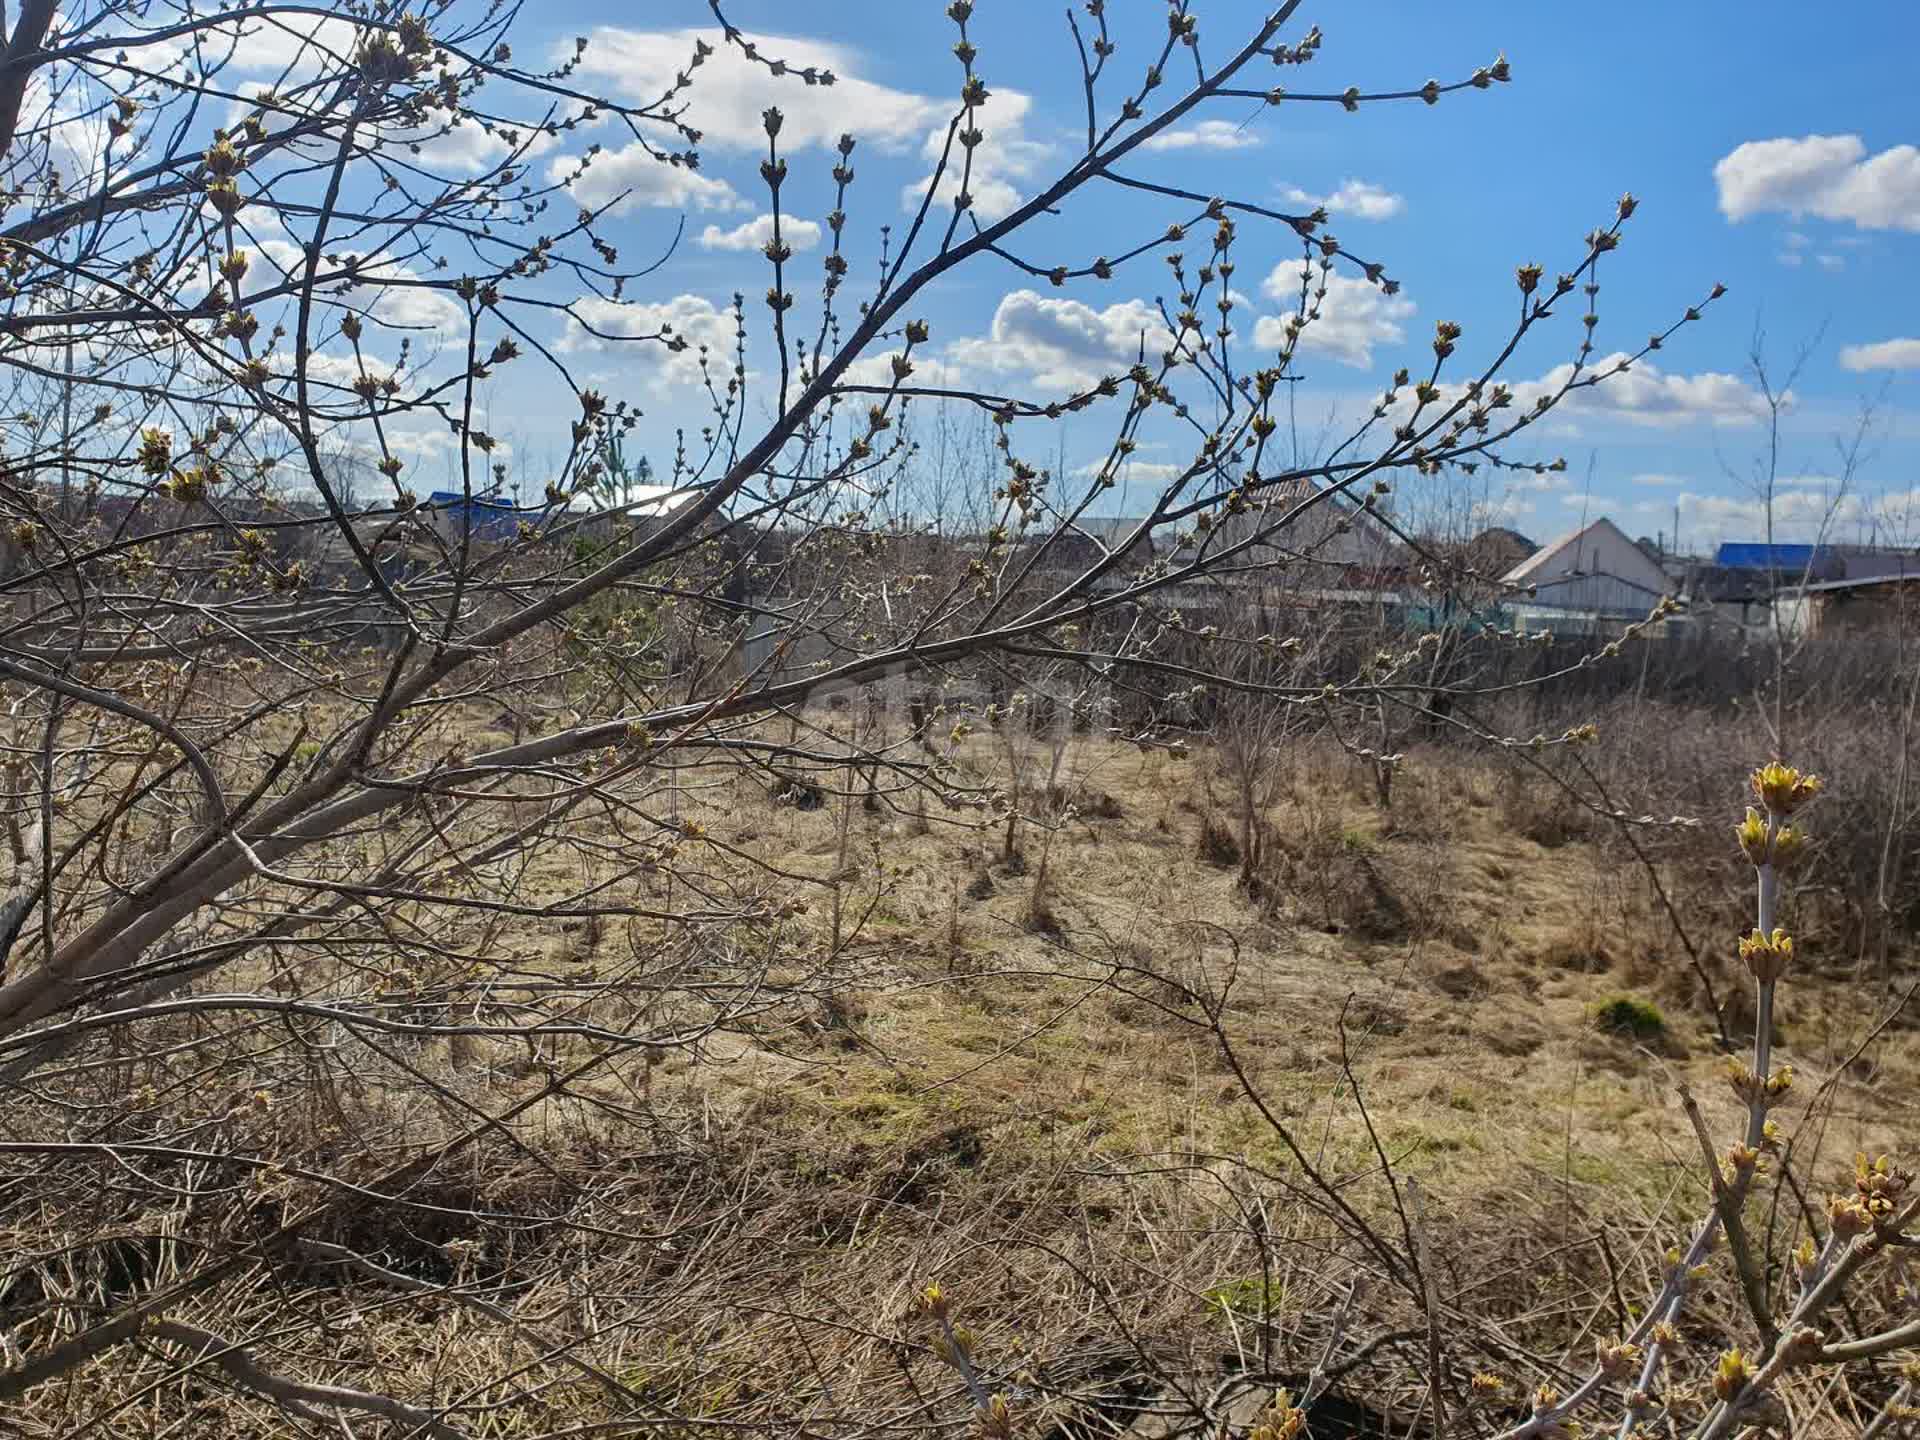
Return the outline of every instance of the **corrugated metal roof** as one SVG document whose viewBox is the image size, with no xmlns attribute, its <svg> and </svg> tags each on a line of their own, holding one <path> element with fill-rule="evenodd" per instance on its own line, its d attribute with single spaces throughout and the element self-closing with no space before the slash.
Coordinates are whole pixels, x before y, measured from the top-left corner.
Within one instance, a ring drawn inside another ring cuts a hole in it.
<svg viewBox="0 0 1920 1440">
<path fill-rule="evenodd" d="M 437 491 L 429 495 L 429 506 L 451 518 L 474 538 L 491 540 L 510 539 L 517 533 L 521 511 L 512 502 L 496 498 L 468 497 L 461 492 Z M 529 518 L 539 512 L 528 511 Z"/>
<path fill-rule="evenodd" d="M 1841 557 L 1842 574 L 1833 578 L 1850 580 L 1920 574 L 1920 551 L 1875 551 L 1843 553 Z"/>
<path fill-rule="evenodd" d="M 1808 544 L 1769 544 L 1754 542 L 1726 542 L 1719 545 L 1714 562 L 1721 567 L 1770 570 L 1806 570 L 1810 568 L 1823 568 L 1832 562 L 1832 553 L 1825 547 Z"/>
<path fill-rule="evenodd" d="M 1783 591 L 1787 595 L 1799 595 L 1809 593 L 1827 593 L 1868 588 L 1881 585 L 1920 584 L 1920 569 L 1906 572 L 1893 572 L 1843 579 L 1810 583 Z"/>
</svg>

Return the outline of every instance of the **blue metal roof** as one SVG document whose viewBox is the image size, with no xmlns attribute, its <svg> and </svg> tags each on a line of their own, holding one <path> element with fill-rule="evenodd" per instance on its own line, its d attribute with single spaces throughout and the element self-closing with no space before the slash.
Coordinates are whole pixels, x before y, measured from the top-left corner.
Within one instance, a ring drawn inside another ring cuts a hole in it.
<svg viewBox="0 0 1920 1440">
<path fill-rule="evenodd" d="M 429 502 L 438 506 L 459 506 L 469 504 L 475 507 L 496 510 L 512 510 L 517 508 L 512 502 L 503 499 L 477 496 L 470 500 L 462 492 L 446 491 L 435 491 L 430 494 Z"/>
<path fill-rule="evenodd" d="M 531 520 L 546 513 L 545 508 L 522 510 L 510 501 L 497 498 L 469 497 L 459 492 L 437 491 L 429 495 L 429 504 L 434 508 L 463 520 L 465 529 L 476 538 L 491 539 L 511 539 L 517 534 L 521 516 Z"/>
<path fill-rule="evenodd" d="M 1829 554 L 1825 548 L 1809 544 L 1773 544 L 1742 542 L 1729 542 L 1719 545 L 1714 562 L 1723 567 L 1782 571 L 1804 570 L 1826 564 Z"/>
</svg>

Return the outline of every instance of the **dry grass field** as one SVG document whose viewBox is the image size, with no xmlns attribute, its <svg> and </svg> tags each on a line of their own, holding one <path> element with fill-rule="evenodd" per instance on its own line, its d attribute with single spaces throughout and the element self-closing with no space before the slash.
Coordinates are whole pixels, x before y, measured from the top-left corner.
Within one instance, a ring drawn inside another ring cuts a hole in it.
<svg viewBox="0 0 1920 1440">
<path fill-rule="evenodd" d="M 445 1406 L 472 1436 L 580 1434 L 645 1413 L 726 1433 L 759 1433 L 810 1415 L 883 1428 L 966 1416 L 970 1400 L 913 1299 L 938 1283 L 1032 1437 L 1171 1436 L 1197 1411 L 1246 1420 L 1273 1385 L 1323 1377 L 1316 1435 L 1424 1433 L 1432 1351 L 1423 1311 L 1448 1316 L 1444 1373 L 1499 1377 L 1475 1433 L 1519 1422 L 1536 1384 L 1573 1385 L 1597 1341 L 1629 1331 L 1710 1198 L 1680 1089 L 1697 1093 L 1716 1135 L 1738 1134 L 1744 1110 L 1720 1077 L 1750 1005 L 1715 1016 L 1646 870 L 1608 824 L 1499 751 L 1415 748 L 1383 809 L 1367 765 L 1326 740 L 1295 739 L 1266 757 L 1257 862 L 1244 865 L 1229 752 L 962 727 L 936 741 L 941 788 L 823 759 L 811 779 L 792 756 L 834 755 L 855 715 L 828 710 L 729 732 L 786 744 L 784 768 L 676 762 L 672 746 L 622 779 L 623 809 L 501 858 L 427 873 L 424 890 L 476 904 L 450 926 L 413 901 L 267 949 L 180 993 L 178 1011 L 44 1076 L 7 1131 L 241 1156 L 95 1186 L 86 1169 L 11 1172 L 9 1244 L 34 1254 L 70 1234 L 74 1256 L 6 1292 L 24 1353 L 53 1344 L 49 1319 L 189 1280 L 218 1255 L 219 1235 L 302 1223 L 295 1298 L 283 1267 L 172 1308 L 158 1341 L 242 1332 L 267 1370 Z M 1920 1031 L 1880 975 L 1812 939 L 1783 994 L 1774 1053 L 1801 1077 L 1782 1120 L 1785 1164 L 1747 1208 L 1776 1271 L 1862 1152 L 1898 1151 L 1920 1122 Z M 153 1349 L 121 1350 L 5 1414 L 23 1435 L 275 1434 L 277 1407 Z M 1725 1001 L 1748 993 L 1732 944 L 1742 915 L 1707 904 L 1688 867 L 1730 833 L 1711 815 L 1698 830 L 1648 830 L 1641 840 Z M 1703 1276 L 1670 1392 L 1680 1414 L 1707 1398 L 1682 1387 L 1746 1321 L 1729 1267 Z M 1781 1385 L 1805 1433 L 1840 1434 L 1891 1385 L 1865 1370 L 1866 1395 L 1813 1371 Z M 390 833 L 370 827 L 330 842 L 310 873 L 357 881 L 383 864 Z M 1367 1230 L 1432 1263 L 1432 1307 L 1382 1284 Z M 509 743 L 494 707 L 447 707 L 435 742 L 459 751 Z M 508 825 L 548 806 L 527 776 Z M 1897 1289 L 1863 1297 L 1869 1315 L 1905 1305 Z"/>
<path fill-rule="evenodd" d="M 1038 1435 L 1151 1434 L 1171 1375 L 1230 1390 L 1236 1373 L 1304 1377 L 1354 1272 L 1275 1119 L 1360 1216 L 1393 1227 L 1405 1180 L 1417 1180 L 1447 1312 L 1463 1317 L 1449 1363 L 1514 1379 L 1573 1374 L 1599 1338 L 1624 1331 L 1657 1287 L 1662 1256 L 1708 1204 L 1702 1162 L 1675 1095 L 1690 1083 L 1720 1134 L 1738 1130 L 1715 1027 L 1642 874 L 1531 782 L 1489 761 L 1415 753 L 1385 814 L 1348 758 L 1304 747 L 1273 811 L 1264 882 L 1252 894 L 1222 847 L 1227 789 L 1214 757 L 1077 739 L 1005 854 L 1006 825 L 990 813 L 765 785 L 747 773 L 665 788 L 651 798 L 688 836 L 676 867 L 618 892 L 665 915 L 756 886 L 802 898 L 805 908 L 737 939 L 769 1003 L 690 1045 L 608 1067 L 550 1099 L 546 1086 L 592 1045 L 452 1037 L 363 1059 L 349 1082 L 324 1092 L 396 1151 L 470 1122 L 445 1093 L 528 1103 L 468 1164 L 423 1182 L 411 1231 L 342 1236 L 414 1277 L 489 1290 L 483 1274 L 527 1273 L 510 1308 L 606 1336 L 593 1362 L 668 1413 L 738 1430 L 813 1409 L 881 1418 L 907 1394 L 934 1405 L 956 1380 L 932 1359 L 908 1301 L 930 1281 L 957 1298 L 981 1357 L 1009 1376 Z M 1793 1182 L 1755 1199 L 1756 1224 L 1784 1254 L 1812 1204 L 1851 1174 L 1854 1152 L 1896 1149 L 1920 1119 L 1920 1035 L 1877 985 L 1815 958 L 1776 1016 L 1779 1046 L 1809 1102 L 1784 1113 Z M 593 1424 L 600 1393 L 551 1355 L 450 1301 L 432 1334 L 359 1303 L 343 1311 L 349 1339 L 388 1392 L 456 1397 L 465 1374 L 502 1395 L 493 1435 Z M 495 973 L 582 987 L 639 973 L 668 921 L 521 921 L 490 932 Z M 1420 1422 L 1422 1333 L 1384 1303 L 1316 1426 L 1404 1432 Z M 541 854 L 518 877 L 524 899 L 556 898 L 596 882 L 590 854 Z M 1846 1424 L 1851 1396 L 1812 1375 L 1787 1387 L 1815 1432 Z M 1736 1292 L 1722 1273 L 1691 1320 L 1709 1359 Z M 957 745 L 960 774 L 1003 782 L 1006 754 L 989 735 Z M 1735 987 L 1731 934 L 1709 938 L 1722 985 Z"/>
<path fill-rule="evenodd" d="M 1475 1433 L 1521 1422 L 1536 1384 L 1573 1385 L 1598 1341 L 1631 1330 L 1709 1200 L 1701 1153 L 1678 1099 L 1690 1087 L 1716 1135 L 1738 1134 L 1745 1109 L 1721 1080 L 1751 1005 L 1713 1009 L 1634 849 L 1525 762 L 1494 750 L 1413 749 L 1383 809 L 1366 763 L 1324 739 L 1296 738 L 1265 757 L 1257 861 L 1244 865 L 1229 752 L 980 728 L 881 751 L 941 765 L 932 791 L 833 757 L 856 716 L 827 709 L 728 732 L 784 744 L 780 766 L 711 765 L 671 747 L 623 773 L 620 808 L 514 853 L 421 873 L 432 897 L 326 925 L 191 984 L 126 1042 L 47 1068 L 6 1132 L 239 1157 L 147 1170 L 124 1188 L 97 1168 L 11 1171 L 8 1244 L 30 1254 L 69 1234 L 74 1256 L 7 1290 L 22 1352 L 46 1350 L 58 1317 L 192 1280 L 236 1224 L 246 1236 L 301 1222 L 297 1263 L 172 1307 L 158 1341 L 242 1332 L 267 1370 L 445 1406 L 472 1436 L 580 1434 L 645 1413 L 726 1433 L 761 1433 L 810 1414 L 877 1428 L 965 1417 L 970 1401 L 913 1298 L 939 1284 L 1032 1437 L 1173 1436 L 1196 1411 L 1246 1420 L 1273 1385 L 1323 1377 L 1316 1435 L 1425 1432 L 1428 1374 L 1496 1376 Z M 1920 1030 L 1876 967 L 1823 950 L 1814 925 L 1774 1025 L 1800 1101 L 1781 1113 L 1785 1164 L 1747 1208 L 1775 1272 L 1864 1152 L 1898 1151 L 1920 1122 Z M 154 1349 L 121 1350 L 4 1414 L 25 1435 L 275 1434 L 277 1408 Z M 1731 832 L 1711 815 L 1696 829 L 1647 829 L 1640 840 L 1726 1002 L 1751 989 L 1733 953 L 1743 911 L 1717 908 L 1690 868 Z M 1707 1398 L 1683 1387 L 1747 1321 L 1729 1267 L 1704 1275 L 1670 1393 L 1681 1414 Z M 1839 1434 L 1891 1387 L 1869 1369 L 1865 1396 L 1812 1370 L 1781 1383 L 1805 1433 Z M 356 882 L 384 864 L 391 832 L 369 827 L 331 841 L 309 873 Z M 434 741 L 454 752 L 509 743 L 495 706 L 444 708 Z M 1384 1285 L 1370 1233 L 1431 1260 L 1433 1306 Z M 489 813 L 536 820 L 550 804 L 532 775 Z M 1906 1304 L 1897 1288 L 1864 1296 L 1868 1317 Z M 1449 1317 L 1438 1363 L 1423 1312 Z M 266 886 L 233 899 L 271 915 Z"/>
<path fill-rule="evenodd" d="M 819 1033 L 741 1056 L 731 1075 L 671 1061 L 660 1081 L 697 1086 L 705 1102 L 821 1124 L 820 1141 L 916 1143 L 961 1123 L 984 1134 L 1035 1125 L 1094 1156 L 1170 1147 L 1236 1150 L 1256 1142 L 1209 1037 L 1135 992 L 1150 976 L 1171 975 L 1202 991 L 1232 972 L 1231 1031 L 1255 1080 L 1279 1078 L 1290 1114 L 1314 1117 L 1332 1156 L 1356 1146 L 1340 1044 L 1368 1100 L 1387 1120 L 1382 1134 L 1443 1192 L 1530 1175 L 1577 1190 L 1582 1178 L 1640 1169 L 1656 1194 L 1671 1161 L 1684 1171 L 1692 1156 L 1668 1134 L 1675 1081 L 1704 1082 L 1723 1055 L 1708 1017 L 1687 1001 L 1697 988 L 1641 877 L 1593 839 L 1546 846 L 1515 832 L 1515 781 L 1484 762 L 1460 775 L 1451 756 L 1409 766 L 1390 815 L 1367 804 L 1361 776 L 1336 753 L 1302 769 L 1273 816 L 1282 882 L 1260 900 L 1248 895 L 1235 864 L 1209 863 L 1202 837 L 1225 803 L 1211 760 L 1094 741 L 1075 746 L 1057 792 L 1070 811 L 1053 829 L 1024 825 L 1019 859 L 1002 860 L 1000 827 L 972 828 L 947 815 L 850 808 L 844 865 L 838 801 L 812 810 L 756 802 L 747 785 L 686 796 L 683 813 L 715 839 L 771 866 L 839 885 L 850 983 L 819 1016 Z M 1887 1144 L 1915 1121 L 1920 1054 L 1897 1025 L 1840 1073 L 1883 1013 L 1851 974 L 1803 976 L 1778 1026 L 1785 1054 L 1818 1084 L 1834 1080 L 1823 1135 L 1839 1159 Z M 815 899 L 793 940 L 801 950 L 827 946 L 831 900 Z M 1647 1034 L 1608 1029 L 1608 1007 L 1624 999 L 1649 1006 Z M 1036 854 L 1051 841 L 1045 891 L 1036 901 Z"/>
</svg>

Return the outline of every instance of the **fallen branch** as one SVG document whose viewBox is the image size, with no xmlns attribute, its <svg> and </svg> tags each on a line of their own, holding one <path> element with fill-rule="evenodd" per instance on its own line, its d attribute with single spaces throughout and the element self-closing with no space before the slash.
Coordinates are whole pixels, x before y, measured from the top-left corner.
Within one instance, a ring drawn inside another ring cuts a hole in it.
<svg viewBox="0 0 1920 1440">
<path fill-rule="evenodd" d="M 388 1396 L 346 1387 L 294 1381 L 265 1372 L 244 1349 L 211 1333 L 178 1321 L 159 1321 L 150 1330 L 160 1340 L 190 1347 L 199 1352 L 195 1362 L 208 1361 L 219 1367 L 237 1386 L 309 1418 L 315 1418 L 313 1406 L 360 1412 L 401 1423 L 438 1440 L 471 1440 L 467 1432 L 445 1423 L 435 1413 Z"/>
</svg>

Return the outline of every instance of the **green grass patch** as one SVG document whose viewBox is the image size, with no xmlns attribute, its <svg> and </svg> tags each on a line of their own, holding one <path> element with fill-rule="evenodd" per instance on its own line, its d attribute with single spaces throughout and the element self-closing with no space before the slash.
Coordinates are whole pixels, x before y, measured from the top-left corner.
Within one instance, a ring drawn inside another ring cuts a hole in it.
<svg viewBox="0 0 1920 1440">
<path fill-rule="evenodd" d="M 1606 1033 L 1627 1035 L 1637 1040 L 1648 1041 L 1660 1039 L 1667 1034 L 1667 1023 L 1661 1010 L 1650 1001 L 1622 993 L 1605 999 L 1594 1007 L 1593 1022 L 1596 1028 Z"/>
<path fill-rule="evenodd" d="M 1211 1287 L 1202 1293 L 1209 1313 L 1222 1319 L 1234 1318 L 1256 1320 L 1264 1320 L 1277 1311 L 1283 1298 L 1282 1292 L 1261 1276 L 1249 1276 Z"/>
</svg>

